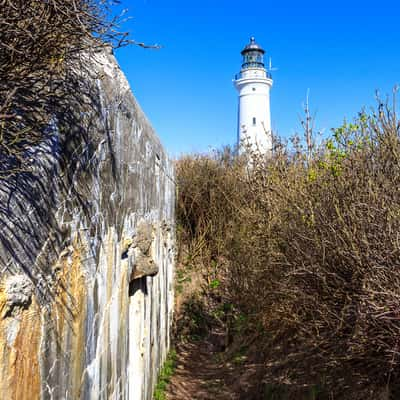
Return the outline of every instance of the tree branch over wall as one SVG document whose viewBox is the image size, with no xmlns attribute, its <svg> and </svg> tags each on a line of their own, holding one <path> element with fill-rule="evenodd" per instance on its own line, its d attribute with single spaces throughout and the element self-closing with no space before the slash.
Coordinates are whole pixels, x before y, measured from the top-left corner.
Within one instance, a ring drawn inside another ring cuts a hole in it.
<svg viewBox="0 0 400 400">
<path fill-rule="evenodd" d="M 105 45 L 119 47 L 129 43 L 128 34 L 120 31 L 118 26 L 122 16 L 113 16 L 113 7 L 120 1 L 74 0 L 0 0 L 0 178 L 27 166 L 27 148 L 40 142 L 47 127 L 51 124 L 53 107 L 70 95 L 70 86 L 66 83 L 75 72 L 85 70 L 84 54 L 89 55 Z"/>
</svg>

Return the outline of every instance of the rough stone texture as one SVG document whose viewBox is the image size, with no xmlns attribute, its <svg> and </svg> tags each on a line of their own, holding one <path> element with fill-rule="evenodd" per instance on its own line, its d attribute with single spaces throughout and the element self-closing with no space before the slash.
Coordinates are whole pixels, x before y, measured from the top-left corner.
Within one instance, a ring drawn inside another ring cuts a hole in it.
<svg viewBox="0 0 400 400">
<path fill-rule="evenodd" d="M 154 257 L 155 251 L 153 244 L 154 242 L 154 228 L 151 224 L 141 223 L 138 227 L 135 240 L 132 240 L 131 251 L 128 250 L 128 255 L 132 255 L 131 260 L 134 260 L 134 264 L 129 268 L 132 272 L 129 280 L 133 280 L 141 278 L 145 276 L 155 276 L 159 271 L 159 267 Z"/>
<path fill-rule="evenodd" d="M 33 168 L 11 177 L 0 185 L 0 399 L 117 399 L 150 400 L 159 368 L 167 353 L 173 306 L 174 214 L 174 196 L 173 169 L 156 136 L 132 95 L 128 84 L 111 54 L 98 53 L 96 62 L 92 61 L 95 77 L 82 76 L 78 86 L 76 107 L 69 113 L 55 111 L 42 144 L 31 150 Z"/>
</svg>

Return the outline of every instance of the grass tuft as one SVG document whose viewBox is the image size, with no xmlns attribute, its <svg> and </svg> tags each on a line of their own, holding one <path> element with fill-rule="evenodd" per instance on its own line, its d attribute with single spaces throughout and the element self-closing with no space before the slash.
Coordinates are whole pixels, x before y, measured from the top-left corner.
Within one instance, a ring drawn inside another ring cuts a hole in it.
<svg viewBox="0 0 400 400">
<path fill-rule="evenodd" d="M 176 368 L 176 364 L 177 356 L 175 350 L 171 350 L 168 355 L 166 360 L 159 374 L 158 381 L 154 393 L 153 400 L 166 400 L 166 390 L 171 378 L 173 375 Z"/>
</svg>

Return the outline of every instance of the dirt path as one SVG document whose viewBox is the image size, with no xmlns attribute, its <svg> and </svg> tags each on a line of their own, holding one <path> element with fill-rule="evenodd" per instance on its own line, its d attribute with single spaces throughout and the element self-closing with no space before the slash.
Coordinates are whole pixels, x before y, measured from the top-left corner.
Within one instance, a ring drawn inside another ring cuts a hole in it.
<svg viewBox="0 0 400 400">
<path fill-rule="evenodd" d="M 221 343 L 225 342 L 221 334 L 214 334 L 205 339 L 177 345 L 177 363 L 175 372 L 168 387 L 167 394 L 167 400 L 259 400 L 265 398 L 260 384 L 264 367 L 262 362 L 256 360 L 260 352 L 243 358 L 233 357 L 224 352 Z"/>
<path fill-rule="evenodd" d="M 176 297 L 175 330 L 175 348 L 177 355 L 176 368 L 167 389 L 167 400 L 259 400 L 265 397 L 259 395 L 259 388 L 264 368 L 263 363 L 263 356 L 252 339 L 235 334 L 233 339 L 228 333 L 227 322 L 223 319 L 226 315 L 216 319 L 213 313 L 222 311 L 224 303 L 220 298 L 216 300 L 212 295 L 205 296 L 201 288 L 205 287 L 204 278 L 200 269 L 186 269 L 181 265 L 178 283 L 180 287 Z M 255 347 L 255 351 L 251 352 L 251 346 Z M 193 337 L 199 337 L 199 340 L 194 340 Z"/>
<path fill-rule="evenodd" d="M 223 362 L 220 352 L 216 351 L 212 343 L 208 339 L 203 341 L 181 344 L 177 348 L 177 367 L 175 373 L 170 382 L 167 393 L 167 400 L 238 400 L 239 396 L 234 393 L 232 382 L 234 371 L 233 367 Z"/>
</svg>

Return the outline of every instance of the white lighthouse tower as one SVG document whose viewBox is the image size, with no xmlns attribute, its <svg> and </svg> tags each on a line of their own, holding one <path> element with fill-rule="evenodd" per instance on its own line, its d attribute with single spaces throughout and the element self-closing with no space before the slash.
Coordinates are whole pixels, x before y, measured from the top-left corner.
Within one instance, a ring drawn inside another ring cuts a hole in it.
<svg viewBox="0 0 400 400">
<path fill-rule="evenodd" d="M 242 67 L 240 73 L 235 76 L 234 84 L 239 93 L 238 130 L 238 140 L 239 150 L 242 151 L 247 147 L 262 154 L 268 154 L 272 149 L 272 140 L 270 110 L 270 89 L 273 83 L 271 75 L 267 70 L 264 63 L 264 56 L 265 52 L 255 41 L 254 37 L 252 37 L 249 44 L 243 49 L 241 53 L 243 57 Z"/>
</svg>

